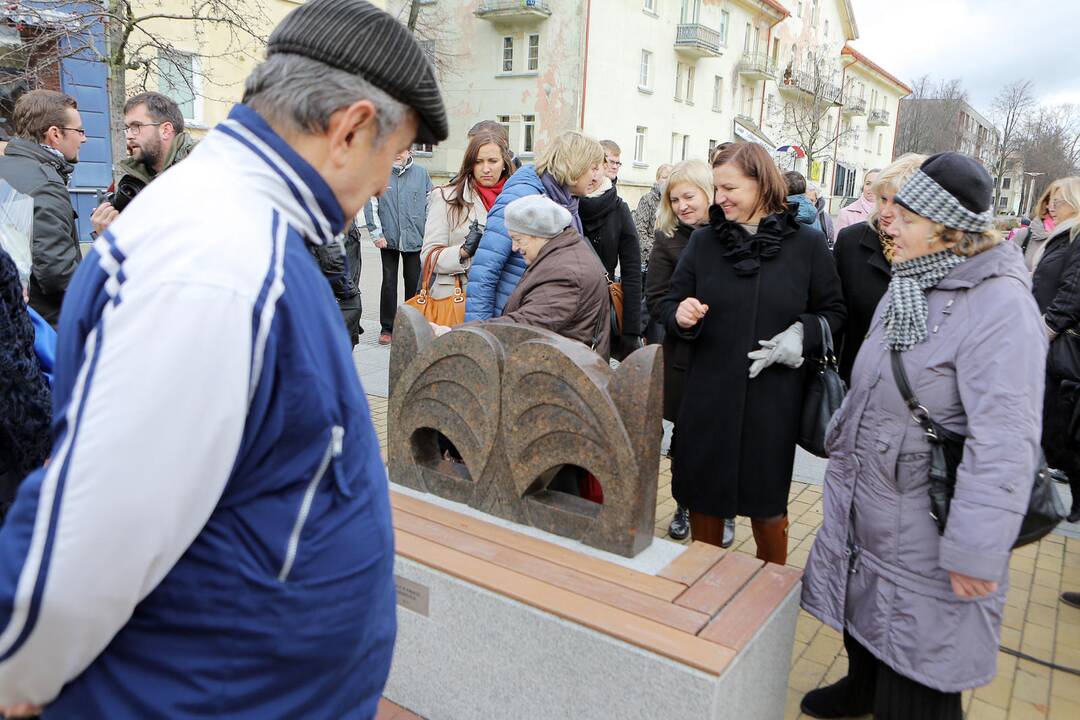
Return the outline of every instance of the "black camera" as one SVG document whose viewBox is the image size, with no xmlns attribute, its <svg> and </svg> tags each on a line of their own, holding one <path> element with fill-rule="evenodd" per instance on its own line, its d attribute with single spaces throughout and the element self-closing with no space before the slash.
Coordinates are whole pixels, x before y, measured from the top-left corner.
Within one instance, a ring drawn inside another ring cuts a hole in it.
<svg viewBox="0 0 1080 720">
<path fill-rule="evenodd" d="M 122 212 L 126 207 L 145 186 L 142 181 L 129 175 L 125 175 L 117 182 L 115 192 L 104 194 L 99 200 L 110 203 L 117 212 Z"/>
</svg>

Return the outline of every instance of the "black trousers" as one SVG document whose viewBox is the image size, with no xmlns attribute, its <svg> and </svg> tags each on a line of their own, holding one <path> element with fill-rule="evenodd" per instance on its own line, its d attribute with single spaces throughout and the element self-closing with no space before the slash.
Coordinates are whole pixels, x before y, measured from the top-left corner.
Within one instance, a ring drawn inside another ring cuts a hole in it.
<svg viewBox="0 0 1080 720">
<path fill-rule="evenodd" d="M 850 707 L 871 712 L 875 720 L 963 720 L 961 693 L 945 693 L 930 688 L 897 673 L 879 660 L 845 631 L 844 642 L 849 662 L 848 680 L 850 695 Z"/>
<path fill-rule="evenodd" d="M 385 248 L 381 249 L 382 277 L 380 300 L 380 323 L 382 332 L 391 332 L 398 303 L 398 276 L 399 258 L 401 259 L 405 299 L 409 299 L 417 293 L 420 279 L 420 252 L 405 252 Z"/>
</svg>

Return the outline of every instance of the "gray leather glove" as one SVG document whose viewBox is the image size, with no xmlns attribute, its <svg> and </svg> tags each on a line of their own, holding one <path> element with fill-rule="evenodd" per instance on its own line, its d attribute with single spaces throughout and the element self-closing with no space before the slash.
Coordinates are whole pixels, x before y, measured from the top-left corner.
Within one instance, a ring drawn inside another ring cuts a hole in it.
<svg viewBox="0 0 1080 720">
<path fill-rule="evenodd" d="M 786 330 L 778 334 L 771 339 L 759 341 L 760 349 L 750 352 L 747 357 L 752 361 L 749 373 L 751 379 L 755 378 L 766 368 L 775 363 L 779 363 L 792 368 L 800 368 L 803 362 L 803 326 L 801 322 L 796 322 Z"/>
</svg>

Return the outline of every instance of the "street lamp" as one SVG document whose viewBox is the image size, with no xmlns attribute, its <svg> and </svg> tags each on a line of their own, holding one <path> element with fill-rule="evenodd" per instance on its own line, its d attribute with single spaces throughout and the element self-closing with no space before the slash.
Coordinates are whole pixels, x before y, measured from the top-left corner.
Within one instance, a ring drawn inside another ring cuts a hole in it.
<svg viewBox="0 0 1080 720">
<path fill-rule="evenodd" d="M 1027 176 L 1031 176 L 1031 182 L 1029 186 L 1029 190 L 1026 204 L 1027 206 L 1027 211 L 1021 214 L 1030 215 L 1033 203 L 1033 197 L 1036 178 L 1046 174 L 1042 172 L 1024 172 L 1023 175 Z"/>
</svg>

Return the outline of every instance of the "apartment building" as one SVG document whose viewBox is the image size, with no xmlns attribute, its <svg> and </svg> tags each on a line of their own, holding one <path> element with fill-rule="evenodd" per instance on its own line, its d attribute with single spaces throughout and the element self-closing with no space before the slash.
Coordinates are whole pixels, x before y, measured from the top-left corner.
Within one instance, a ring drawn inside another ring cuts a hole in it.
<svg viewBox="0 0 1080 720">
<path fill-rule="evenodd" d="M 978 112 L 962 98 L 909 98 L 901 101 L 900 111 L 904 127 L 903 138 L 898 147 L 898 152 L 918 152 L 929 154 L 947 151 L 958 151 L 972 156 L 983 162 L 988 168 L 992 166 L 999 139 L 999 134 L 993 123 Z"/>
<path fill-rule="evenodd" d="M 449 67 L 442 80 L 451 122 L 451 137 L 423 160 L 437 179 L 455 174 L 465 149 L 466 130 L 478 119 L 496 119 L 508 127 L 513 150 L 528 161 L 549 138 L 570 129 L 583 129 L 595 137 L 613 139 L 623 148 L 620 188 L 630 201 L 651 186 L 659 164 L 706 156 L 717 143 L 739 139 L 759 143 L 771 149 L 806 142 L 791 124 L 788 109 L 805 101 L 809 75 L 828 73 L 828 102 L 822 106 L 815 161 L 792 157 L 789 164 L 810 176 L 841 201 L 869 169 L 886 164 L 891 157 L 897 99 L 908 92 L 907 87 L 847 45 L 859 35 L 849 0 L 440 0 L 423 8 L 453 33 L 429 40 Z M 846 111 L 844 92 L 862 92 L 862 101 Z"/>
</svg>

